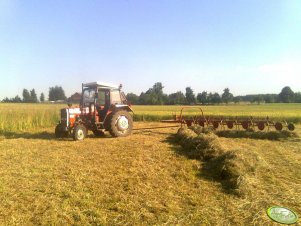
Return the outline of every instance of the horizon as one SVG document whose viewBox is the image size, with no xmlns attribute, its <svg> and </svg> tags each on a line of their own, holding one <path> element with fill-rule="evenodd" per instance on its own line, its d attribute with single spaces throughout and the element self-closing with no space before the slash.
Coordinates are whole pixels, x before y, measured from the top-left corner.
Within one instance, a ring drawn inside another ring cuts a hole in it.
<svg viewBox="0 0 301 226">
<path fill-rule="evenodd" d="M 191 1 L 187 2 L 177 1 L 118 1 L 110 2 L 98 1 L 88 2 L 76 0 L 71 2 L 51 1 L 40 2 L 13 0 L 0 0 L 0 82 L 1 86 L 0 99 L 21 96 L 23 89 L 35 89 L 39 97 L 42 91 L 47 99 L 49 87 L 62 86 L 67 97 L 81 90 L 81 83 L 91 82 L 99 80 L 117 84 L 123 84 L 123 91 L 139 95 L 151 87 L 154 83 L 161 82 L 164 87 L 164 92 L 168 94 L 180 91 L 185 92 L 185 87 L 191 87 L 195 94 L 205 91 L 222 93 L 227 87 L 234 96 L 264 94 L 279 94 L 283 87 L 288 86 L 295 92 L 301 92 L 301 70 L 301 4 L 297 1 L 238 1 L 230 3 L 222 1 Z"/>
<path fill-rule="evenodd" d="M 284 87 L 277 93 L 261 93 L 245 94 L 243 95 L 239 94 L 233 96 L 235 97 L 243 96 L 262 95 L 279 95 L 279 94 Z M 30 92 L 33 89 L 35 89 L 36 94 L 39 101 L 40 94 L 43 93 L 45 97 L 45 101 L 49 100 L 48 99 L 48 91 L 46 94 L 46 92 L 37 93 L 35 87 L 30 89 L 28 89 L 26 90 Z M 205 90 L 198 92 L 194 91 L 195 96 L 200 93 L 204 91 L 208 93 L 206 94 L 213 93 L 211 94 L 217 93 L 220 95 L 223 93 L 224 89 L 220 92 L 217 91 L 209 92 Z M 66 98 L 68 98 L 77 93 L 81 95 L 81 90 L 77 91 L 74 92 L 69 95 L 67 95 L 65 91 Z M 1 99 L 0 100 L 0 101 L 6 98 L 13 98 L 17 96 L 19 96 L 22 100 L 22 91 L 21 94 L 17 94 L 13 96 L 9 97 L 7 96 Z M 142 91 L 141 93 L 125 92 L 125 94 L 133 93 L 134 94 L 138 96 L 140 96 L 142 92 L 144 93 L 149 89 Z M 163 93 L 169 95 L 173 93 L 175 93 L 179 91 L 183 93 L 185 96 L 185 92 L 179 90 L 171 93 L 168 93 L 164 92 L 164 85 L 163 87 Z M 301 91 L 299 91 L 291 90 L 295 93 L 301 93 Z M 229 87 L 225 87 L 225 88 L 229 88 L 230 92 L 231 93 L 232 93 L 230 88 Z M 64 87 L 62 87 L 64 91 Z M 148 87 L 151 88 L 153 87 Z M 24 89 L 26 89 L 25 87 Z M 122 90 L 123 92 L 123 89 Z"/>
<path fill-rule="evenodd" d="M 231 92 L 231 88 L 227 87 L 226 87 L 220 92 L 217 91 L 209 92 L 205 90 L 199 92 L 192 89 L 194 92 L 195 96 L 200 93 L 204 91 L 208 93 L 213 93 L 211 94 L 217 93 L 220 95 L 222 94 L 225 88 L 229 88 L 230 92 L 231 93 L 235 96 L 243 96 L 262 95 L 278 95 L 285 86 L 281 88 L 281 90 L 277 93 L 248 93 L 243 95 L 239 94 L 235 95 Z M 48 98 L 48 92 L 45 92 L 37 93 L 36 89 L 35 88 L 31 88 L 26 90 L 30 91 L 29 92 L 33 89 L 35 89 L 38 98 L 38 100 L 41 94 L 42 93 L 43 93 L 45 97 L 45 102 Z M 21 94 L 17 94 L 10 97 L 6 96 L 1 99 L 0 100 L 0 101 L 4 99 L 5 98 L 13 98 L 17 96 L 19 96 L 22 100 L 22 94 L 23 88 L 21 92 Z M 66 91 L 65 94 L 67 98 L 68 98 L 77 93 L 81 94 L 81 90 L 79 90 L 72 93 L 69 95 L 66 94 Z M 182 92 L 185 96 L 185 90 L 184 92 L 180 90 L 170 93 L 168 93 L 164 92 L 164 88 L 165 88 L 163 83 L 163 93 L 169 95 L 173 93 L 175 93 L 179 91 Z M 146 93 L 145 92 L 149 89 L 142 91 L 141 93 L 127 92 L 125 92 L 125 94 L 132 93 L 138 96 L 140 96 L 142 92 Z M 295 93 L 301 93 L 301 91 L 299 90 L 291 90 Z M 152 86 L 148 87 L 151 88 L 152 88 Z M 64 87 L 62 87 L 64 91 Z M 122 90 L 123 92 L 123 87 Z M 25 87 L 24 89 L 26 89 Z"/>
</svg>

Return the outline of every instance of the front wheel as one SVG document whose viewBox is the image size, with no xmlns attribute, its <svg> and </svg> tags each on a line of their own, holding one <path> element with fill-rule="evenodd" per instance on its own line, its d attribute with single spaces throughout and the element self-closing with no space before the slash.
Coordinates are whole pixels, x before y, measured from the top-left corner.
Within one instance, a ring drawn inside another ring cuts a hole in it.
<svg viewBox="0 0 301 226">
<path fill-rule="evenodd" d="M 114 137 L 124 137 L 130 135 L 132 131 L 133 125 L 133 119 L 130 113 L 126 111 L 119 111 L 112 113 L 112 115 L 109 119 L 109 130 L 110 134 Z"/>
<path fill-rule="evenodd" d="M 68 138 L 69 134 L 69 133 L 68 131 L 64 131 L 61 129 L 61 125 L 59 124 L 58 124 L 55 129 L 55 134 L 56 138 Z"/>
<path fill-rule="evenodd" d="M 62 137 L 60 129 L 60 125 L 57 125 L 55 129 L 55 137 L 57 138 L 61 138 Z"/>
<path fill-rule="evenodd" d="M 87 131 L 85 126 L 78 124 L 80 125 L 75 126 L 73 133 L 73 139 L 79 141 L 84 140 L 85 136 L 86 138 Z"/>
</svg>

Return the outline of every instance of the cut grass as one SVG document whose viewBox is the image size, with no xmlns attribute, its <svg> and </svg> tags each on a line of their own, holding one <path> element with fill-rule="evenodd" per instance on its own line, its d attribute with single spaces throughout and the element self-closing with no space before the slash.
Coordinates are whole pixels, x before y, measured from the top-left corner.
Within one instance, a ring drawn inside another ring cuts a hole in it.
<svg viewBox="0 0 301 226">
<path fill-rule="evenodd" d="M 223 149 L 229 151 L 234 149 L 245 150 L 258 155 L 260 164 L 256 168 L 256 176 L 248 178 L 247 183 L 252 187 L 251 192 L 242 198 L 226 193 L 221 184 L 205 172 L 203 162 L 188 158 L 180 153 L 181 147 L 170 142 L 169 135 L 176 133 L 177 128 L 135 131 L 133 135 L 125 138 L 112 138 L 108 135 L 103 138 L 95 138 L 91 135 L 82 142 L 75 142 L 70 139 L 54 140 L 53 128 L 30 131 L 9 133 L 10 140 L 0 135 L 0 224 L 5 225 L 19 224 L 24 225 L 64 225 L 68 224 L 83 225 L 95 224 L 102 225 L 203 225 L 269 225 L 273 224 L 266 214 L 266 209 L 272 205 L 286 206 L 301 214 L 300 196 L 301 192 L 301 144 L 291 139 L 276 141 L 242 138 L 232 139 L 220 137 L 219 141 Z M 159 123 L 136 123 L 135 128 L 143 127 L 162 126 L 166 125 Z M 299 124 L 296 133 L 300 134 Z"/>
<path fill-rule="evenodd" d="M 216 131 L 215 134 L 221 137 L 234 138 L 247 138 L 258 139 L 277 140 L 291 138 L 299 138 L 298 134 L 294 132 L 284 130 L 282 131 L 268 131 L 264 132 L 260 131 L 239 131 L 219 130 L 221 131 Z"/>
<path fill-rule="evenodd" d="M 222 130 L 216 130 L 212 127 L 202 127 L 198 125 L 194 125 L 189 127 L 191 130 L 197 134 L 202 134 L 213 133 L 218 136 L 220 137 L 233 138 L 246 138 L 257 139 L 278 140 L 290 138 L 299 138 L 299 136 L 297 132 L 287 131 L 289 130 L 275 131 L 271 130 L 270 132 L 269 130 L 263 131 L 257 131 L 253 129 L 243 130 L 228 130 L 230 129 Z"/>
<path fill-rule="evenodd" d="M 204 166 L 200 171 L 205 171 L 205 175 L 211 176 L 211 178 L 220 181 L 225 189 L 234 193 L 235 194 L 243 195 L 249 192 L 247 181 L 245 178 L 254 173 L 259 159 L 256 153 L 245 150 L 234 149 L 229 151 L 223 148 L 217 135 L 212 132 L 200 133 L 196 134 L 191 128 L 180 128 L 175 137 L 174 141 L 180 144 L 183 148 L 183 154 L 205 162 Z"/>
</svg>

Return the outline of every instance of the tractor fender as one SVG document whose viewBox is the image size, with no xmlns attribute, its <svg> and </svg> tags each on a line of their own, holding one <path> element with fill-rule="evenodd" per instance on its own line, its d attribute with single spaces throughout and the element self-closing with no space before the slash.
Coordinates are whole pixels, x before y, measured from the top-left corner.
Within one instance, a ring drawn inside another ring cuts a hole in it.
<svg viewBox="0 0 301 226">
<path fill-rule="evenodd" d="M 115 109 L 115 111 L 122 110 L 123 110 L 134 113 L 132 109 L 129 105 L 123 104 L 116 104 L 115 107 L 114 111 Z"/>
</svg>

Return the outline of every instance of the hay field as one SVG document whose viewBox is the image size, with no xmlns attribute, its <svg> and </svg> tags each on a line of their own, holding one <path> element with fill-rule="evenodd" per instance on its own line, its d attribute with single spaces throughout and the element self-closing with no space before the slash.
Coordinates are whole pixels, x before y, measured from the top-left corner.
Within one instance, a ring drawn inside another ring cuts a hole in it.
<svg viewBox="0 0 301 226">
<path fill-rule="evenodd" d="M 26 131 L 31 129 L 46 128 L 50 126 L 54 126 L 59 120 L 60 109 L 68 106 L 65 104 L 8 104 L 0 103 L 0 133 L 11 131 Z M 301 104 L 267 104 L 257 105 L 236 105 L 204 106 L 200 106 L 203 110 L 205 115 L 214 116 L 231 116 L 229 117 L 239 116 L 243 117 L 250 116 L 263 118 L 268 116 L 276 120 L 281 120 L 285 119 L 290 122 L 301 123 Z M 134 115 L 134 121 L 158 121 L 164 119 L 170 119 L 174 113 L 179 113 L 181 106 L 147 106 L 133 105 Z M 191 108 L 184 112 L 189 115 L 194 115 L 199 114 L 199 110 L 195 108 Z"/>
<path fill-rule="evenodd" d="M 0 103 L 0 133 L 15 131 L 25 131 L 33 129 L 44 128 L 50 127 L 55 125 L 60 119 L 60 109 L 68 106 L 64 104 L 32 104 L 22 103 L 18 104 L 4 103 Z"/>
<path fill-rule="evenodd" d="M 255 118 L 259 117 L 264 119 L 267 115 L 272 119 L 279 120 L 283 120 L 285 119 L 291 122 L 297 123 L 301 123 L 301 104 L 284 104 L 279 103 L 275 104 L 239 104 L 229 105 L 195 106 L 194 108 L 186 109 L 183 112 L 188 115 L 198 115 L 200 111 L 196 108 L 202 108 L 205 116 L 215 116 L 236 117 L 234 116 L 243 117 L 249 117 L 251 116 Z M 170 118 L 172 113 L 180 113 L 182 106 L 145 106 L 137 105 L 133 106 L 137 119 L 151 121 L 159 119 L 166 119 Z"/>
<path fill-rule="evenodd" d="M 91 135 L 82 142 L 75 142 L 70 139 L 54 140 L 53 128 L 13 132 L 0 135 L 0 225 L 154 225 L 274 225 L 265 213 L 267 208 L 274 205 L 286 206 L 301 214 L 301 138 L 284 139 L 276 141 L 241 138 L 232 139 L 220 137 L 219 142 L 225 150 L 239 149 L 254 153 L 259 157 L 259 169 L 250 182 L 256 188 L 242 197 L 238 196 L 225 189 L 220 182 L 212 177 L 205 167 L 206 163 L 185 155 L 182 147 L 173 141 L 177 128 L 171 128 L 156 130 L 135 130 L 131 136 L 124 138 L 112 138 L 108 135 L 103 138 L 96 138 Z M 135 128 L 161 126 L 161 123 L 135 122 Z M 297 125 L 297 133 L 301 135 L 300 125 Z"/>
</svg>

